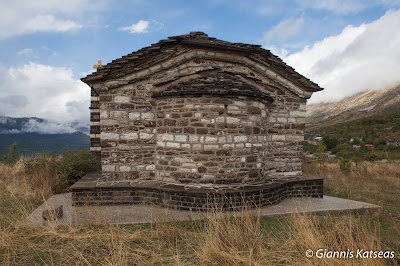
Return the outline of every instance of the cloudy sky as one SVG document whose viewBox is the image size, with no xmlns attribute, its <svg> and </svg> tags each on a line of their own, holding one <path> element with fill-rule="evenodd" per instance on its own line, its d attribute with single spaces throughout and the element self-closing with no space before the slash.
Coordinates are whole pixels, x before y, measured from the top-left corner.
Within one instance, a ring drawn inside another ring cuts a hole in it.
<svg viewBox="0 0 400 266">
<path fill-rule="evenodd" d="M 204 31 L 210 36 L 229 41 L 259 44 L 281 57 L 284 61 L 326 89 L 313 95 L 309 103 L 334 101 L 361 91 L 388 87 L 400 82 L 400 0 L 255 0 L 251 1 L 229 0 L 180 1 L 148 0 L 67 0 L 16 0 L 0 2 L 0 116 L 24 117 L 35 116 L 65 123 L 76 121 L 88 124 L 89 88 L 78 79 L 93 71 L 91 67 L 100 57 L 105 63 L 170 36 L 183 34 L 193 31 Z"/>
</svg>

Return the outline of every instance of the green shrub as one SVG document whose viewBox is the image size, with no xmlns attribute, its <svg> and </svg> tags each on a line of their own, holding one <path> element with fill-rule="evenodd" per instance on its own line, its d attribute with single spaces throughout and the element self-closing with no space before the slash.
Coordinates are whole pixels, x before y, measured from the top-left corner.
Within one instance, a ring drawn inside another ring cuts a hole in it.
<svg viewBox="0 0 400 266">
<path fill-rule="evenodd" d="M 88 173 L 95 171 L 100 170 L 101 165 L 100 160 L 97 156 L 93 155 L 89 150 L 85 149 L 76 149 L 78 150 L 73 150 L 65 152 L 62 157 L 58 168 L 61 175 L 66 181 L 70 185 L 77 181 L 82 177 Z"/>
<path fill-rule="evenodd" d="M 351 168 L 351 161 L 347 158 L 344 157 L 340 158 L 339 163 L 339 165 L 340 169 L 344 172 L 348 172 L 346 173 L 350 172 Z"/>
<path fill-rule="evenodd" d="M 15 165 L 15 164 L 18 160 L 20 157 L 19 153 L 17 150 L 17 145 L 15 142 L 9 146 L 9 151 L 1 157 L 1 162 L 2 162 L 9 165 Z"/>
</svg>

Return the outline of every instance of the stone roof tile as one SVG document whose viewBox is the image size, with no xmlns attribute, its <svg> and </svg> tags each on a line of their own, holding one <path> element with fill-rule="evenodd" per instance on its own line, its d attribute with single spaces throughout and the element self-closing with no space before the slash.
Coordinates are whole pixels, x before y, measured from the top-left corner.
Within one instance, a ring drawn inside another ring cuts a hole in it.
<svg viewBox="0 0 400 266">
<path fill-rule="evenodd" d="M 185 47 L 190 46 L 204 47 L 213 49 L 233 51 L 244 53 L 251 57 L 254 60 L 260 61 L 271 68 L 279 74 L 308 91 L 315 92 L 323 89 L 307 78 L 298 73 L 291 67 L 286 64 L 278 57 L 274 55 L 268 50 L 264 49 L 259 45 L 239 43 L 233 43 L 210 37 L 206 34 L 202 32 L 192 32 L 182 35 L 169 37 L 149 46 L 114 60 L 98 69 L 97 71 L 81 79 L 84 83 L 90 83 L 94 81 L 112 79 L 116 77 L 120 77 L 150 66 L 154 63 L 165 60 L 173 56 L 177 50 L 176 46 L 180 45 Z"/>
</svg>

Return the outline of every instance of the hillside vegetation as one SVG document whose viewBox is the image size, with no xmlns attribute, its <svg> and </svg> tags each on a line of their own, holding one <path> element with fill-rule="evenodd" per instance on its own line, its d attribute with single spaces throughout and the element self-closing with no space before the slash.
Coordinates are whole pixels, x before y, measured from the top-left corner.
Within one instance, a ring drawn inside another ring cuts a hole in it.
<svg viewBox="0 0 400 266">
<path fill-rule="evenodd" d="M 344 173 L 336 163 L 322 165 L 313 163 L 305 166 L 305 170 L 308 175 L 325 177 L 327 194 L 378 204 L 383 209 L 358 215 L 349 213 L 317 215 L 297 215 L 273 218 L 262 218 L 257 210 L 244 210 L 241 216 L 236 218 L 216 212 L 209 213 L 207 219 L 200 221 L 176 222 L 162 222 L 150 225 L 115 225 L 105 224 L 98 226 L 60 226 L 56 223 L 46 226 L 29 224 L 25 219 L 35 208 L 54 193 L 66 191 L 69 178 L 57 165 L 64 165 L 63 169 L 75 169 L 76 167 L 68 167 L 82 160 L 76 155 L 77 160 L 66 160 L 58 156 L 42 156 L 19 160 L 12 164 L 0 164 L 0 265 L 7 265 L 399 265 L 400 213 L 399 199 L 400 183 L 400 163 L 383 163 L 364 162 L 349 173 Z M 397 257 L 390 259 L 333 259 L 307 258 L 304 252 L 308 249 L 316 250 L 321 248 L 331 250 L 344 250 L 361 248 L 367 250 L 395 251 Z"/>
<path fill-rule="evenodd" d="M 306 133 L 308 135 L 330 135 L 342 142 L 347 141 L 355 137 L 361 138 L 368 143 L 372 143 L 378 139 L 396 139 L 400 140 L 400 112 L 390 112 L 382 115 L 376 115 L 352 121 L 340 123 L 322 128 L 307 128 Z"/>
<path fill-rule="evenodd" d="M 0 156 L 6 153 L 9 146 L 16 142 L 16 144 L 20 153 L 24 155 L 31 155 L 37 153 L 47 152 L 51 152 L 62 153 L 63 151 L 76 149 L 79 148 L 89 147 L 89 143 L 90 139 L 89 136 L 79 132 L 69 134 L 50 134 L 28 133 L 8 134 L 4 134 L 0 133 Z"/>
<path fill-rule="evenodd" d="M 316 153 L 318 149 L 318 144 L 325 151 L 330 151 L 338 156 L 338 159 L 357 162 L 363 160 L 375 161 L 384 159 L 393 160 L 400 160 L 400 112 L 392 112 L 381 115 L 377 115 L 356 120 L 349 122 L 340 123 L 330 126 L 324 127 L 317 129 L 316 128 L 308 129 L 306 133 L 306 139 L 312 140 L 317 136 L 322 136 L 321 142 L 317 144 L 312 144 L 305 142 L 304 147 L 305 151 Z"/>
</svg>

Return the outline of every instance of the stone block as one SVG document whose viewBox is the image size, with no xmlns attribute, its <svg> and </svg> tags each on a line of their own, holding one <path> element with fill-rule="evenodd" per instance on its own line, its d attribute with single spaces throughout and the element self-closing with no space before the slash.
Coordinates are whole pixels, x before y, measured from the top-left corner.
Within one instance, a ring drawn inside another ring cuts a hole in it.
<svg viewBox="0 0 400 266">
<path fill-rule="evenodd" d="M 139 138 L 139 134 L 136 132 L 128 132 L 126 133 L 122 133 L 121 135 L 121 139 L 124 140 L 137 140 Z"/>
<path fill-rule="evenodd" d="M 155 169 L 155 165 L 153 164 L 152 165 L 148 165 L 144 168 L 148 171 L 154 171 Z"/>
<path fill-rule="evenodd" d="M 100 121 L 100 125 L 103 126 L 111 126 L 115 125 L 119 123 L 118 120 L 112 119 L 101 119 Z"/>
<path fill-rule="evenodd" d="M 218 143 L 222 143 L 222 144 L 226 143 L 226 137 L 224 136 L 219 136 L 218 139 Z"/>
<path fill-rule="evenodd" d="M 144 140 L 148 140 L 153 138 L 154 136 L 154 134 L 150 134 L 145 132 L 140 132 L 139 134 L 139 138 Z"/>
<path fill-rule="evenodd" d="M 296 121 L 297 124 L 304 124 L 305 122 L 305 118 L 297 118 Z"/>
<path fill-rule="evenodd" d="M 113 118 L 126 118 L 127 116 L 127 112 L 123 111 L 110 111 L 110 117 Z"/>
<path fill-rule="evenodd" d="M 158 134 L 157 136 L 157 140 L 160 141 L 174 141 L 174 135 L 172 134 Z"/>
<path fill-rule="evenodd" d="M 267 116 L 267 112 L 265 110 L 261 110 L 261 115 L 262 117 L 266 117 Z"/>
<path fill-rule="evenodd" d="M 115 172 L 116 166 L 114 165 L 107 165 L 103 164 L 102 167 L 102 171 L 107 172 Z"/>
<path fill-rule="evenodd" d="M 100 119 L 104 119 L 109 118 L 109 114 L 108 111 L 100 111 Z"/>
<path fill-rule="evenodd" d="M 197 164 L 195 163 L 182 163 L 182 166 L 188 168 L 192 168 L 196 167 L 197 169 Z"/>
<path fill-rule="evenodd" d="M 226 148 L 234 148 L 234 144 L 230 143 L 232 144 L 223 144 L 223 148 L 225 149 Z"/>
<path fill-rule="evenodd" d="M 234 101 L 233 103 L 234 105 L 243 107 L 247 106 L 246 102 L 240 101 Z"/>
<path fill-rule="evenodd" d="M 201 150 L 202 148 L 202 144 L 193 144 L 192 147 L 193 150 Z"/>
<path fill-rule="evenodd" d="M 295 110 L 297 111 L 290 111 L 290 116 L 293 117 L 297 118 L 298 117 L 305 117 L 306 115 L 306 111 L 302 111 L 298 110 L 299 111 Z"/>
<path fill-rule="evenodd" d="M 144 120 L 150 120 L 154 119 L 155 116 L 154 113 L 150 112 L 145 112 L 141 114 L 141 119 Z"/>
<path fill-rule="evenodd" d="M 189 142 L 198 142 L 199 140 L 199 136 L 197 135 L 189 135 Z"/>
<path fill-rule="evenodd" d="M 239 136 L 234 136 L 233 139 L 234 142 L 246 142 L 248 138 L 247 137 L 246 135 L 237 135 Z"/>
<path fill-rule="evenodd" d="M 129 119 L 132 120 L 140 120 L 140 112 L 130 112 L 129 115 Z"/>
<path fill-rule="evenodd" d="M 293 171 L 289 172 L 284 172 L 284 176 L 300 176 L 302 175 L 302 171 Z"/>
<path fill-rule="evenodd" d="M 229 124 L 236 124 L 240 123 L 240 119 L 239 118 L 231 117 L 226 117 L 226 123 Z"/>
<path fill-rule="evenodd" d="M 271 138 L 272 141 L 285 141 L 286 137 L 285 135 L 272 135 Z"/>
<path fill-rule="evenodd" d="M 120 136 L 118 133 L 100 132 L 102 133 L 100 135 L 102 140 L 118 140 Z"/>
<path fill-rule="evenodd" d="M 208 144 L 204 144 L 204 149 L 207 150 L 212 150 L 219 149 L 219 145 Z"/>
<path fill-rule="evenodd" d="M 175 141 L 178 142 L 187 142 L 188 136 L 183 134 L 178 134 L 180 135 L 175 135 Z"/>
<path fill-rule="evenodd" d="M 288 121 L 289 120 L 285 117 L 277 117 L 276 120 L 277 123 L 287 123 Z"/>
<path fill-rule="evenodd" d="M 119 171 L 124 172 L 129 172 L 131 169 L 131 167 L 126 165 L 123 165 L 119 166 Z"/>
<path fill-rule="evenodd" d="M 181 146 L 181 144 L 180 143 L 172 142 L 166 142 L 166 147 L 176 148 L 180 148 Z"/>
<path fill-rule="evenodd" d="M 129 96 L 114 96 L 114 102 L 119 103 L 129 103 L 131 99 Z"/>
<path fill-rule="evenodd" d="M 300 142 L 304 141 L 304 136 L 302 135 L 293 135 L 287 134 L 286 137 L 286 141 L 289 141 Z"/>
<path fill-rule="evenodd" d="M 218 141 L 218 137 L 214 136 L 206 136 L 205 139 L 205 143 L 217 143 Z"/>
</svg>

